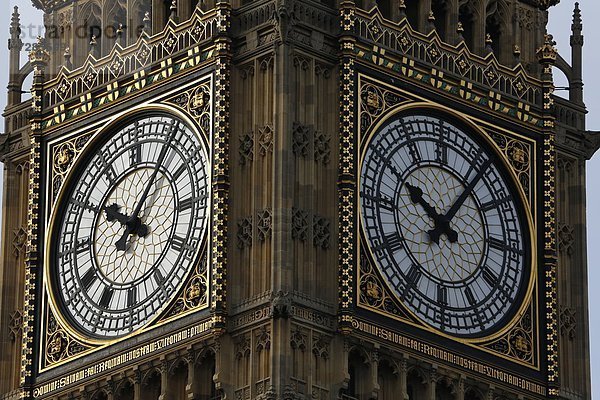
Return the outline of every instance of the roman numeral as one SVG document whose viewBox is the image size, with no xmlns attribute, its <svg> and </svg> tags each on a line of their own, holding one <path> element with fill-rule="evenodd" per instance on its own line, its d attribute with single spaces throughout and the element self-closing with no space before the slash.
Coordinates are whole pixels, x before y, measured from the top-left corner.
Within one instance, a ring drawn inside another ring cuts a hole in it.
<svg viewBox="0 0 600 400">
<path fill-rule="evenodd" d="M 176 235 L 174 235 L 171 240 L 171 246 L 175 251 L 180 252 L 182 251 L 185 245 L 186 239 L 180 237 Z"/>
<path fill-rule="evenodd" d="M 185 163 L 182 163 L 179 167 L 173 174 L 173 178 L 175 181 L 179 179 L 179 178 L 187 169 L 187 167 Z"/>
<path fill-rule="evenodd" d="M 162 287 L 164 283 L 164 279 L 165 280 L 160 270 L 157 269 L 154 273 L 154 277 L 156 282 L 158 285 L 158 286 Z"/>
<path fill-rule="evenodd" d="M 97 276 L 93 267 L 91 267 L 83 276 L 81 279 L 81 283 L 87 292 L 96 280 Z"/>
<path fill-rule="evenodd" d="M 489 269 L 489 267 L 485 267 L 483 270 L 482 276 L 486 283 L 492 288 L 496 287 L 498 283 L 499 279 L 495 272 Z"/>
<path fill-rule="evenodd" d="M 420 268 L 413 264 L 410 268 L 407 274 L 406 278 L 408 283 L 412 286 L 416 286 L 421 278 L 421 272 Z"/>
<path fill-rule="evenodd" d="M 99 158 L 101 164 L 104 169 L 104 177 L 108 180 L 111 185 L 115 183 L 117 176 L 117 174 L 112 164 L 108 164 L 105 157 L 101 154 Z"/>
<path fill-rule="evenodd" d="M 437 290 L 437 295 L 438 303 L 444 306 L 448 305 L 447 295 L 448 296 L 446 287 L 438 285 Z"/>
<path fill-rule="evenodd" d="M 127 304 L 128 308 L 130 308 L 137 303 L 137 294 L 136 287 L 133 287 L 129 289 L 127 295 Z"/>
<path fill-rule="evenodd" d="M 400 235 L 396 232 L 385 237 L 385 241 L 387 244 L 387 246 L 392 253 L 394 253 L 401 249 L 402 249 L 403 245 Z"/>
<path fill-rule="evenodd" d="M 440 140 L 440 141 L 436 142 L 436 150 L 435 148 L 436 161 L 441 162 L 439 163 L 447 164 L 448 162 L 448 149 L 447 144 Z"/>
<path fill-rule="evenodd" d="M 99 303 L 100 306 L 106 309 L 110 303 L 111 300 L 114 293 L 113 289 L 109 287 L 105 287 L 100 300 Z"/>
<path fill-rule="evenodd" d="M 140 164 L 142 161 L 141 145 L 132 146 L 129 150 L 130 161 L 130 165 L 134 166 Z"/>
<path fill-rule="evenodd" d="M 419 150 L 417 146 L 413 140 L 410 140 L 408 143 L 409 149 L 409 153 L 414 163 L 420 163 L 422 159 Z"/>
<path fill-rule="evenodd" d="M 476 300 L 470 288 L 468 287 L 467 286 L 464 290 L 464 294 L 465 294 L 467 300 L 471 306 L 475 306 L 476 302 Z"/>
<path fill-rule="evenodd" d="M 183 200 L 180 200 L 178 207 L 178 210 L 181 212 L 191 209 L 193 205 L 196 201 L 198 199 L 191 197 L 189 197 Z"/>
<path fill-rule="evenodd" d="M 492 248 L 503 251 L 507 248 L 506 244 L 502 241 L 496 238 L 492 237 L 488 237 L 488 245 Z"/>
<path fill-rule="evenodd" d="M 511 200 L 511 196 L 507 196 L 500 199 L 495 199 L 488 202 L 482 204 L 481 209 L 483 212 L 487 212 L 493 210 L 497 208 L 502 204 L 507 202 Z"/>
</svg>

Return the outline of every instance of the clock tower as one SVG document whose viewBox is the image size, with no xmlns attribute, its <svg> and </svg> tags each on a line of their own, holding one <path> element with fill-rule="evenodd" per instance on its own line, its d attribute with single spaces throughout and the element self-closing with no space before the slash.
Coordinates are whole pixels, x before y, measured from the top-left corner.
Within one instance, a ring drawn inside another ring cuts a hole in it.
<svg viewBox="0 0 600 400">
<path fill-rule="evenodd" d="M 6 133 L 0 139 L 4 169 L 0 309 L 0 399 L 178 400 L 183 399 L 507 400 L 590 399 L 585 196 L 585 164 L 600 145 L 599 135 L 586 130 L 582 74 L 582 18 L 576 3 L 573 16 L 570 64 L 557 52 L 546 28 L 548 13 L 559 0 L 258 0 L 33 0 L 43 12 L 47 35 L 32 46 L 28 62 L 22 66 L 18 8 L 12 13 Z M 559 72 L 569 79 L 568 99 L 555 95 L 553 74 Z M 31 99 L 22 97 L 25 78 L 32 74 Z"/>
</svg>

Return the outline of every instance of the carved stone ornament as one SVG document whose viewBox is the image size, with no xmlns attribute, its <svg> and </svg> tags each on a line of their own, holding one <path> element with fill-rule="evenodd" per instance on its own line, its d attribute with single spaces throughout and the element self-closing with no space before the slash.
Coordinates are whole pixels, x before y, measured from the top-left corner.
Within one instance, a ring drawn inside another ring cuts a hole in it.
<svg viewBox="0 0 600 400">
<path fill-rule="evenodd" d="M 320 131 L 315 132 L 314 149 L 314 158 L 316 162 L 321 162 L 325 165 L 329 164 L 331 156 L 331 135 L 324 133 Z"/>
<path fill-rule="evenodd" d="M 307 335 L 303 334 L 301 329 L 298 325 L 295 330 L 291 333 L 290 344 L 292 348 L 292 349 L 296 349 L 302 351 L 302 352 L 306 351 L 307 347 Z"/>
<path fill-rule="evenodd" d="M 272 230 L 272 212 L 270 208 L 266 208 L 257 212 L 257 229 L 258 239 L 262 242 L 266 241 L 266 240 L 271 238 Z"/>
<path fill-rule="evenodd" d="M 298 122 L 294 122 L 292 130 L 293 137 L 293 141 L 292 146 L 294 154 L 298 157 L 307 157 L 309 153 L 309 149 L 312 138 L 312 129 L 308 126 L 302 124 Z"/>
<path fill-rule="evenodd" d="M 9 335 L 12 342 L 16 341 L 22 331 L 23 325 L 23 316 L 21 310 L 14 310 L 10 315 L 9 324 L 8 326 L 9 330 Z"/>
<path fill-rule="evenodd" d="M 309 214 L 307 211 L 294 207 L 292 209 L 292 238 L 297 239 L 303 242 L 307 240 L 309 232 Z"/>
<path fill-rule="evenodd" d="M 27 230 L 22 226 L 17 229 L 13 231 L 12 248 L 13 246 L 13 254 L 16 258 L 24 254 L 25 247 L 27 242 Z"/>
<path fill-rule="evenodd" d="M 330 239 L 331 235 L 330 226 L 330 221 L 326 218 L 316 215 L 313 218 L 313 242 L 314 246 L 324 249 L 328 249 L 330 246 Z"/>
<path fill-rule="evenodd" d="M 240 157 L 239 161 L 242 166 L 249 164 L 253 161 L 254 157 L 254 134 L 252 131 L 247 133 L 240 135 L 239 140 L 239 153 Z"/>
<path fill-rule="evenodd" d="M 574 229 L 571 225 L 563 223 L 559 223 L 558 228 L 557 237 L 558 235 L 558 248 L 560 253 L 564 255 L 571 256 L 574 252 L 574 248 L 575 236 Z"/>
<path fill-rule="evenodd" d="M 561 306 L 560 315 L 560 326 L 561 334 L 571 340 L 575 339 L 576 333 L 577 324 L 576 317 L 576 312 L 572 307 Z"/>
<path fill-rule="evenodd" d="M 271 345 L 271 337 L 270 333 L 267 329 L 266 326 L 262 326 L 256 334 L 256 352 L 259 353 L 264 350 L 269 350 Z"/>
<path fill-rule="evenodd" d="M 261 156 L 265 156 L 269 153 L 273 153 L 273 147 L 274 133 L 272 125 L 268 124 L 258 129 L 258 135 L 259 153 Z"/>
<path fill-rule="evenodd" d="M 235 345 L 235 355 L 236 359 L 249 358 L 251 351 L 251 341 L 250 337 L 246 335 L 242 335 L 236 340 Z"/>
<path fill-rule="evenodd" d="M 330 341 L 326 336 L 321 335 L 314 339 L 312 349 L 313 354 L 318 357 L 325 359 L 328 359 L 330 354 Z"/>
<path fill-rule="evenodd" d="M 246 247 L 252 247 L 252 227 L 253 221 L 251 216 L 238 220 L 237 244 L 238 248 L 242 249 Z"/>
<path fill-rule="evenodd" d="M 282 291 L 278 291 L 277 293 L 273 294 L 271 299 L 272 315 L 274 319 L 283 318 L 288 318 L 290 314 L 292 305 L 292 300 L 288 293 Z"/>
</svg>

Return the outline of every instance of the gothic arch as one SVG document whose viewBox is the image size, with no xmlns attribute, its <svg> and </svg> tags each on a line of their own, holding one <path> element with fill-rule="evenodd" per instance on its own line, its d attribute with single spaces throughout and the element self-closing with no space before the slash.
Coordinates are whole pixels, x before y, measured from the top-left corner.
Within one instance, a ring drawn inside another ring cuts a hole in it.
<svg viewBox="0 0 600 400">
<path fill-rule="evenodd" d="M 508 41 L 511 36 L 511 31 L 510 27 L 511 15 L 510 9 L 505 0 L 489 0 L 486 6 L 485 25 L 485 30 L 486 34 L 489 34 L 492 40 L 492 49 L 498 60 L 505 61 L 507 55 L 505 54 L 507 49 L 508 49 L 510 53 L 511 45 Z"/>
<path fill-rule="evenodd" d="M 103 36 L 102 33 L 102 9 L 99 1 L 91 0 L 80 6 L 78 14 L 77 20 L 83 23 L 83 29 L 78 28 L 77 37 L 77 44 L 74 52 L 79 62 L 75 62 L 74 64 L 81 64 L 90 52 L 90 41 L 94 35 L 96 39 L 96 49 L 101 49 Z"/>
</svg>

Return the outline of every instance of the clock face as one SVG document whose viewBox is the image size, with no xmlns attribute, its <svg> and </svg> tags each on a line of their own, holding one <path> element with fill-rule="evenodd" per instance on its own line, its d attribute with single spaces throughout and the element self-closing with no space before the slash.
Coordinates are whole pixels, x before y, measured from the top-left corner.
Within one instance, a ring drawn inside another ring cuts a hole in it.
<svg viewBox="0 0 600 400">
<path fill-rule="evenodd" d="M 412 115 L 401 115 L 388 120 L 372 137 L 364 150 L 360 187 L 362 224 L 365 237 L 376 265 L 400 301 L 416 316 L 434 328 L 452 335 L 466 337 L 479 337 L 487 335 L 501 327 L 505 319 L 513 315 L 523 292 L 527 275 L 529 254 L 527 228 L 524 222 L 522 205 L 504 167 L 493 152 L 480 144 L 470 132 L 459 125 L 439 117 L 423 113 Z"/>
<path fill-rule="evenodd" d="M 105 132 L 107 139 L 82 161 L 75 165 L 71 184 L 62 195 L 54 221 L 52 276 L 54 295 L 59 301 L 62 312 L 76 329 L 87 336 L 95 338 L 117 338 L 142 327 L 158 314 L 178 291 L 193 267 L 206 233 L 210 189 L 207 153 L 199 137 L 181 120 L 161 114 L 142 117 L 113 132 Z"/>
</svg>

